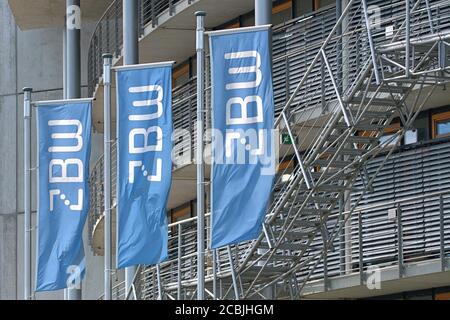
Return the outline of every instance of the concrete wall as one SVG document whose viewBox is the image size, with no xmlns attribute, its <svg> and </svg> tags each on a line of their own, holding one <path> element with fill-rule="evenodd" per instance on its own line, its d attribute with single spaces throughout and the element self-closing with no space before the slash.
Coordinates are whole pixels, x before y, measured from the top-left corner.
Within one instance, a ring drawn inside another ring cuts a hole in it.
<svg viewBox="0 0 450 320">
<path fill-rule="evenodd" d="M 23 98 L 21 91 L 23 87 L 28 86 L 34 88 L 33 100 L 61 99 L 63 95 L 63 47 L 62 43 L 63 33 L 62 28 L 51 28 L 22 31 L 16 26 L 7 1 L 0 1 L 0 70 L 0 299 L 22 299 L 23 295 L 23 168 L 23 122 Z M 87 264 L 86 281 L 83 282 L 83 299 L 97 299 L 103 290 L 103 257 L 94 257 L 88 243 L 88 231 L 86 225 L 84 235 Z M 82 26 L 82 85 L 87 85 L 87 54 L 91 35 L 96 23 L 89 23 Z M 91 167 L 103 151 L 103 137 L 94 133 L 92 146 Z M 63 291 L 36 294 L 35 299 L 63 299 Z M 32 165 L 36 164 L 36 144 L 32 144 Z M 36 211 L 36 194 L 32 193 L 33 210 Z M 82 88 L 82 96 L 87 97 L 87 88 Z M 35 261 L 35 243 L 33 243 L 33 254 L 32 261 Z M 34 187 L 36 184 L 35 170 L 32 175 Z M 33 214 L 33 227 L 36 222 L 35 214 Z M 124 277 L 118 276 L 116 281 L 121 281 Z M 33 120 L 33 132 L 35 132 L 35 121 Z M 32 281 L 34 285 L 34 268 Z M 32 239 L 36 236 L 33 230 Z"/>
<path fill-rule="evenodd" d="M 17 191 L 16 177 L 17 164 L 16 139 L 17 99 L 14 93 L 17 91 L 16 62 L 16 29 L 14 21 L 10 14 L 7 2 L 3 1 L 0 4 L 0 55 L 0 299 L 12 299 L 16 298 L 16 260 L 17 248 L 16 244 L 17 214 L 17 203 L 16 199 Z"/>
</svg>

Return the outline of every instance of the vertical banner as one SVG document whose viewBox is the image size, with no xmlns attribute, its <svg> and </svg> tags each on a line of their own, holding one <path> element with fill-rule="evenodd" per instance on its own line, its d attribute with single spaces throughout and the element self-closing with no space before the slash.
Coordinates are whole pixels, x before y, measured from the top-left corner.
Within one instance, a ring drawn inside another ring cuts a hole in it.
<svg viewBox="0 0 450 320">
<path fill-rule="evenodd" d="M 211 247 L 215 248 L 256 238 L 261 231 L 273 183 L 275 165 L 273 127 L 274 119 L 274 105 L 269 40 L 270 26 L 255 27 L 217 31 L 208 33 L 210 37 L 212 84 L 212 107 L 213 121 L 212 144 L 213 152 L 211 197 L 212 201 L 212 214 Z"/>
<path fill-rule="evenodd" d="M 38 154 L 38 195 L 38 234 L 36 291 L 43 291 L 56 290 L 74 286 L 79 284 L 85 272 L 85 258 L 82 234 L 89 208 L 89 193 L 88 184 L 91 141 L 91 100 L 80 100 L 37 102 Z"/>
<path fill-rule="evenodd" d="M 117 89 L 118 171 L 117 266 L 121 268 L 141 264 L 157 264 L 167 258 L 168 225 L 166 213 L 166 206 L 171 184 L 172 164 L 171 157 L 172 145 L 171 136 L 173 131 L 172 126 L 171 99 L 172 61 L 162 63 L 128 66 L 116 68 Z"/>
</svg>

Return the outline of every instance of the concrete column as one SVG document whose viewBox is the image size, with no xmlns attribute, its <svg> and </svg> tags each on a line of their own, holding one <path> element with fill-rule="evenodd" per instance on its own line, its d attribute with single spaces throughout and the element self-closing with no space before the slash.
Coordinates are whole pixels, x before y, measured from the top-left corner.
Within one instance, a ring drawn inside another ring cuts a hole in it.
<svg viewBox="0 0 450 320">
<path fill-rule="evenodd" d="M 67 76 L 67 98 L 70 99 L 81 98 L 81 64 L 80 51 L 81 15 L 80 0 L 66 0 L 66 47 L 67 55 L 66 59 L 67 65 L 66 64 Z"/>
<path fill-rule="evenodd" d="M 255 0 L 255 25 L 262 25 L 271 24 L 272 22 L 272 0 Z"/>
<path fill-rule="evenodd" d="M 66 84 L 67 86 L 65 92 L 67 99 L 75 99 L 81 97 L 81 47 L 80 43 L 81 23 L 81 15 L 80 0 L 66 0 L 66 45 L 65 43 L 66 51 Z M 81 300 L 82 296 L 81 288 L 69 288 L 67 291 L 67 300 Z"/>
<path fill-rule="evenodd" d="M 138 0 L 123 0 L 123 30 L 124 65 L 130 65 L 139 63 L 138 36 Z"/>
</svg>

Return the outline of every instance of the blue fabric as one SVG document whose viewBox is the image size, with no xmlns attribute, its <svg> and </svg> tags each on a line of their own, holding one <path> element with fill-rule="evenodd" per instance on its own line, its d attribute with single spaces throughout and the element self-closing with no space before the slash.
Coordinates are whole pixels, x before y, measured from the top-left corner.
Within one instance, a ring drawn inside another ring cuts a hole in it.
<svg viewBox="0 0 450 320">
<path fill-rule="evenodd" d="M 165 260 L 168 255 L 167 243 L 168 239 L 168 225 L 166 213 L 166 206 L 171 184 L 172 165 L 171 158 L 172 144 L 171 140 L 172 128 L 171 100 L 171 67 L 167 66 L 161 67 L 147 67 L 140 69 L 117 70 L 118 132 L 118 213 L 117 264 L 118 268 L 141 264 L 156 264 Z"/>
<path fill-rule="evenodd" d="M 46 291 L 67 288 L 69 283 L 80 282 L 85 272 L 85 258 L 83 245 L 82 234 L 89 208 L 89 191 L 88 186 L 91 139 L 91 102 L 72 102 L 68 101 L 59 105 L 40 105 L 37 110 L 38 141 L 39 145 L 38 156 L 39 162 L 38 181 L 39 187 L 37 264 L 36 291 Z"/>
<path fill-rule="evenodd" d="M 236 32 L 224 34 L 210 34 L 210 40 L 212 73 L 213 129 L 212 202 L 212 238 L 211 247 L 215 248 L 256 238 L 261 231 L 274 179 L 274 139 L 273 135 L 274 107 L 268 29 Z"/>
</svg>

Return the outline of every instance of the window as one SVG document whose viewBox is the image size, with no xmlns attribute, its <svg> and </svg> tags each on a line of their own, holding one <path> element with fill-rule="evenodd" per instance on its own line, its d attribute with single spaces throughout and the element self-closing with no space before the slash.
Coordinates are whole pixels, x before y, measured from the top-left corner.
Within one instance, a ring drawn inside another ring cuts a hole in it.
<svg viewBox="0 0 450 320">
<path fill-rule="evenodd" d="M 448 136 L 450 136 L 450 111 L 446 111 L 448 112 L 444 112 L 432 115 L 432 137 L 433 139 Z"/>
<path fill-rule="evenodd" d="M 188 82 L 190 77 L 189 72 L 189 62 L 186 62 L 181 65 L 176 67 L 173 71 L 172 80 L 172 87 L 174 88 L 184 84 Z"/>
<path fill-rule="evenodd" d="M 191 217 L 191 203 L 188 203 L 184 205 L 175 209 L 172 209 L 170 213 L 170 222 L 173 223 L 187 219 Z"/>
<path fill-rule="evenodd" d="M 224 28 L 221 29 L 229 29 L 238 28 L 240 27 L 240 23 L 239 19 L 238 19 L 234 21 L 229 23 L 222 27 Z"/>
<path fill-rule="evenodd" d="M 320 9 L 321 8 L 332 4 L 335 3 L 335 0 L 313 0 L 313 10 L 315 11 Z"/>
<path fill-rule="evenodd" d="M 450 292 L 446 292 L 442 293 L 436 293 L 435 296 L 435 300 L 450 300 Z"/>
<path fill-rule="evenodd" d="M 292 159 L 286 159 L 278 164 L 277 167 L 277 173 L 282 175 L 281 177 L 281 181 L 284 182 L 286 182 L 290 180 L 292 176 L 291 175 L 292 172 L 295 165 L 294 160 Z"/>
<path fill-rule="evenodd" d="M 292 0 L 286 0 L 288 1 L 284 1 L 278 2 L 273 5 L 272 12 L 272 24 L 275 25 L 285 22 L 291 19 L 292 19 Z"/>
<path fill-rule="evenodd" d="M 380 144 L 384 144 L 386 146 L 393 146 L 397 143 L 398 139 L 399 138 L 392 140 L 388 140 L 394 136 L 394 134 L 400 130 L 400 122 L 398 121 L 399 122 L 395 122 L 390 125 L 384 130 L 384 134 L 380 137 L 379 142 L 380 140 Z"/>
</svg>

